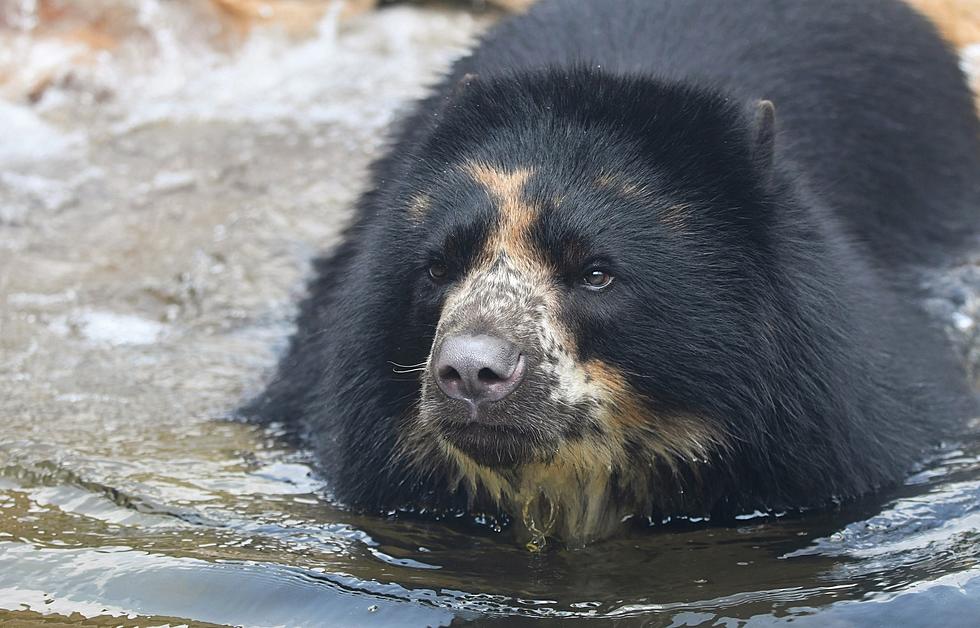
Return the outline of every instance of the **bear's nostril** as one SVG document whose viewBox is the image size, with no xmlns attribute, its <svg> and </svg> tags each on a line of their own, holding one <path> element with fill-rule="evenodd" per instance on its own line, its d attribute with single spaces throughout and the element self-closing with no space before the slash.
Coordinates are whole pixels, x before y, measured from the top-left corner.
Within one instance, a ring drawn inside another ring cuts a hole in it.
<svg viewBox="0 0 980 628">
<path fill-rule="evenodd" d="M 478 379 L 482 382 L 489 384 L 499 382 L 506 378 L 500 376 L 489 368 L 482 368 L 478 373 Z"/>
<path fill-rule="evenodd" d="M 454 368 L 450 366 L 445 366 L 440 368 L 438 372 L 438 376 L 441 380 L 449 382 L 458 381 L 462 379 L 458 371 Z"/>
</svg>

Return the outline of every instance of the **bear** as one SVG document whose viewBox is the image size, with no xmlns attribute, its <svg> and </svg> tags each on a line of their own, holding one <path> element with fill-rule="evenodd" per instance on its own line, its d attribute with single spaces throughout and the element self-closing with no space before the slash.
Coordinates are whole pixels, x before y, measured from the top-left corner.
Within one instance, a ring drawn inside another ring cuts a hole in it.
<svg viewBox="0 0 980 628">
<path fill-rule="evenodd" d="M 519 538 L 579 545 L 617 534 L 629 525 L 705 519 L 723 523 L 744 512 L 804 512 L 875 494 L 901 481 L 921 456 L 975 413 L 977 399 L 942 331 L 922 310 L 921 277 L 976 245 L 980 184 L 980 134 L 972 96 L 954 54 L 927 19 L 899 0 L 617 0 L 543 0 L 494 26 L 397 125 L 339 246 L 317 260 L 292 340 L 270 385 L 243 410 L 256 420 L 281 422 L 308 440 L 336 500 L 363 511 L 477 518 L 510 527 Z"/>
</svg>

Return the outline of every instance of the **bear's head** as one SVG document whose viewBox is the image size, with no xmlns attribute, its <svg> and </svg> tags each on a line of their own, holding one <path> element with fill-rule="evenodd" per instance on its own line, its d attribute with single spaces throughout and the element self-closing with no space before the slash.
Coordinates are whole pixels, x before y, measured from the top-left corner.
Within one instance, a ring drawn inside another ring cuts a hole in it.
<svg viewBox="0 0 980 628">
<path fill-rule="evenodd" d="M 400 347 L 418 346 L 426 354 L 401 357 L 421 375 L 417 396 L 400 429 L 399 455 L 418 469 L 450 466 L 460 486 L 538 521 L 558 521 L 566 536 L 593 536 L 615 519 L 645 506 L 653 493 L 674 488 L 649 486 L 655 477 L 696 477 L 707 460 L 723 458 L 734 438 L 725 412 L 756 386 L 760 345 L 766 346 L 766 316 L 759 292 L 767 283 L 765 257 L 771 254 L 764 227 L 773 140 L 773 107 L 763 100 L 745 108 L 720 96 L 653 81 L 610 76 L 585 70 L 570 74 L 544 73 L 535 80 L 466 78 L 433 114 L 434 122 L 414 154 L 403 156 L 404 177 L 398 192 L 404 217 L 394 246 L 415 252 L 404 285 L 411 303 L 402 316 L 406 329 L 428 329 L 422 346 L 406 338 Z M 611 507 L 611 500 L 630 504 L 623 509 Z"/>
</svg>

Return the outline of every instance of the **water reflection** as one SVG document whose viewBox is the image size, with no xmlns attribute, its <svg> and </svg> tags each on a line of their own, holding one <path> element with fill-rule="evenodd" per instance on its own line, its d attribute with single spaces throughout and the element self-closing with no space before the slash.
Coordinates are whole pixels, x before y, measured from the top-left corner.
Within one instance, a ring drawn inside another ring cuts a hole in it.
<svg viewBox="0 0 980 628">
<path fill-rule="evenodd" d="M 251 433 L 256 450 L 213 461 L 212 466 L 167 478 L 145 476 L 145 466 L 90 460 L 100 475 L 119 474 L 118 489 L 68 469 L 85 467 L 81 461 L 13 463 L 3 467 L 0 506 L 0 607 L 91 614 L 137 613 L 142 616 L 185 617 L 218 623 L 258 625 L 374 625 L 442 625 L 452 618 L 485 620 L 509 618 L 621 618 L 668 623 L 723 617 L 762 620 L 813 615 L 858 621 L 870 612 L 863 604 L 905 612 L 941 605 L 946 626 L 976 604 L 980 586 L 980 447 L 975 442 L 940 456 L 881 508 L 875 503 L 857 504 L 838 513 L 753 519 L 741 527 L 677 526 L 635 531 L 626 537 L 578 550 L 528 553 L 507 537 L 464 521 L 436 522 L 416 519 L 362 517 L 323 503 L 323 489 L 306 464 L 282 450 L 263 449 L 264 434 L 252 427 L 218 424 L 227 430 Z"/>
</svg>

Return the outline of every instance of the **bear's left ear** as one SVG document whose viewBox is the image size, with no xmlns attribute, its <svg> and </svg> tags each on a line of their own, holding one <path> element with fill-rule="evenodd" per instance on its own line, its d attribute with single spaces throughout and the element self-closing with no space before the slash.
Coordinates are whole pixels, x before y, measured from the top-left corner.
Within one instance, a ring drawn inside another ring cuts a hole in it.
<svg viewBox="0 0 980 628">
<path fill-rule="evenodd" d="M 773 101 L 763 99 L 755 102 L 754 107 L 752 127 L 752 158 L 761 171 L 768 174 L 772 166 L 776 129 L 775 110 Z"/>
</svg>

